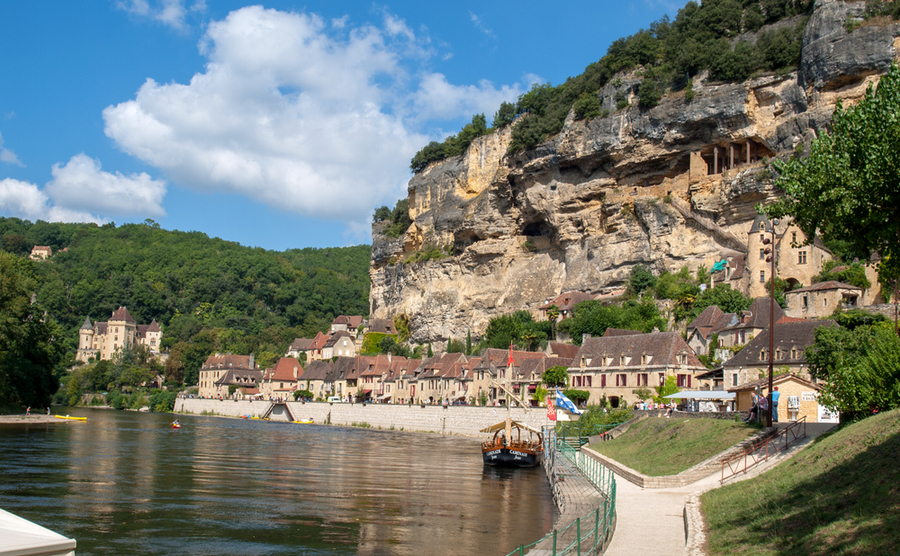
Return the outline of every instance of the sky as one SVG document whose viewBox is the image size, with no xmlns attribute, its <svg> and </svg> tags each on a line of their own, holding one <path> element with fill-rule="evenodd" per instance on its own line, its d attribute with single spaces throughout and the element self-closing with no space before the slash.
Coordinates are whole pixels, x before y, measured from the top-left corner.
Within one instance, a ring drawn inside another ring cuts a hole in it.
<svg viewBox="0 0 900 556">
<path fill-rule="evenodd" d="M 572 0 L 553 5 L 529 0 L 481 2 L 270 1 L 261 6 L 232 0 L 105 0 L 61 1 L 3 0 L 0 17 L 0 216 L 59 222 L 127 223 L 153 220 L 164 229 L 201 232 L 245 245 L 280 251 L 306 247 L 337 247 L 370 243 L 373 210 L 406 197 L 410 158 L 426 144 L 458 132 L 475 114 L 484 113 L 489 123 L 502 101 L 514 102 L 535 83 L 560 84 L 603 56 L 612 40 L 635 33 L 666 14 L 673 18 L 684 2 L 669 0 Z"/>
</svg>

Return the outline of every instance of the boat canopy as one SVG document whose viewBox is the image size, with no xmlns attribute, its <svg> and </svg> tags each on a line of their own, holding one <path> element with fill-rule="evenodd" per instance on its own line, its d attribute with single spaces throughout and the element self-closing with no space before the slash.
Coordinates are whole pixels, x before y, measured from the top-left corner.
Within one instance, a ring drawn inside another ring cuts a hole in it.
<svg viewBox="0 0 900 556">
<path fill-rule="evenodd" d="M 76 547 L 76 541 L 59 534 L 8 512 L 0 509 L 0 536 L 3 540 L 0 544 L 0 555 L 27 556 L 72 556 Z"/>
<path fill-rule="evenodd" d="M 483 429 L 482 428 L 480 432 L 488 433 L 495 432 L 499 430 L 505 429 L 506 425 L 506 421 L 504 421 Z M 511 426 L 523 429 L 538 434 L 542 434 L 540 430 L 534 428 L 524 424 L 515 421 L 511 421 Z"/>
<path fill-rule="evenodd" d="M 680 399 L 719 400 L 731 400 L 735 398 L 735 394 L 733 392 L 719 391 L 684 391 L 665 396 L 664 398 Z"/>
</svg>

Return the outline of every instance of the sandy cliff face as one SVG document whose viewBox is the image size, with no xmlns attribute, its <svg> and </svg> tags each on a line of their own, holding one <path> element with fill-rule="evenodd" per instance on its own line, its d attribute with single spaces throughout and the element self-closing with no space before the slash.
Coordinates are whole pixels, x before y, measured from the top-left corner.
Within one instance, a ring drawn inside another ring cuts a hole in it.
<svg viewBox="0 0 900 556">
<path fill-rule="evenodd" d="M 654 109 L 628 108 L 588 122 L 569 120 L 560 134 L 530 151 L 507 156 L 509 129 L 476 140 L 464 155 L 433 165 L 413 177 L 408 186 L 410 213 L 414 223 L 405 237 L 395 240 L 383 236 L 378 225 L 373 228 L 370 307 L 373 318 L 387 318 L 403 312 L 411 318 L 413 341 L 440 343 L 450 337 L 462 339 L 468 330 L 479 336 L 491 317 L 522 309 L 533 310 L 563 291 L 578 290 L 597 292 L 623 284 L 635 263 L 648 265 L 659 271 L 711 265 L 722 256 L 745 252 L 749 224 L 756 215 L 755 206 L 775 196 L 764 161 L 793 152 L 825 130 L 837 100 L 854 101 L 894 60 L 897 25 L 863 26 L 848 34 L 843 22 L 860 14 L 865 5 L 827 0 L 818 2 L 805 32 L 801 67 L 793 74 L 758 78 L 739 85 L 694 80 L 695 99 L 688 104 L 680 94 L 670 94 Z M 403 263 L 412 255 L 432 246 L 452 247 L 453 256 L 421 263 Z M 635 90 L 627 78 L 618 86 L 626 92 Z M 600 95 L 612 97 L 617 89 L 611 84 Z"/>
</svg>

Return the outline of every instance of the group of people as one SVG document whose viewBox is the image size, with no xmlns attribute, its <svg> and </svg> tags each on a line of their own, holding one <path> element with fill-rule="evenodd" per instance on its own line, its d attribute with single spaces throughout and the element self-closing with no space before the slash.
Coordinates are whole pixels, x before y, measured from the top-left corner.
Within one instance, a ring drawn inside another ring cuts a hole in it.
<svg viewBox="0 0 900 556">
<path fill-rule="evenodd" d="M 778 401 L 780 396 L 777 385 L 769 396 L 763 396 L 753 393 L 753 404 L 744 422 L 747 423 L 757 419 L 768 411 L 768 404 L 772 402 L 772 418 L 773 422 L 778 422 Z"/>
</svg>

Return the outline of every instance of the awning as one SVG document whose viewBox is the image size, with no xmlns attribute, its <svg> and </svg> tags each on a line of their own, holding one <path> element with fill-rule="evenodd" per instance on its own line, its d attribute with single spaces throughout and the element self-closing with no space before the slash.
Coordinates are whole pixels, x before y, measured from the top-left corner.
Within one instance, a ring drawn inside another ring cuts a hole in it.
<svg viewBox="0 0 900 556">
<path fill-rule="evenodd" d="M 18 556 L 40 555 L 45 556 L 66 556 L 74 553 L 76 546 L 76 541 L 65 537 L 50 530 L 5 511 L 0 510 L 0 536 L 3 540 L 0 547 L 0 555 L 12 554 Z"/>
<path fill-rule="evenodd" d="M 382 400 L 391 398 L 393 396 L 390 394 L 385 394 L 377 397 L 378 400 Z"/>
<path fill-rule="evenodd" d="M 369 394 L 373 391 L 370 389 L 366 390 L 363 392 L 368 395 Z"/>
<path fill-rule="evenodd" d="M 680 399 L 716 400 L 731 400 L 735 398 L 735 394 L 733 392 L 719 391 L 685 391 L 677 393 L 665 396 L 665 398 Z"/>
</svg>

